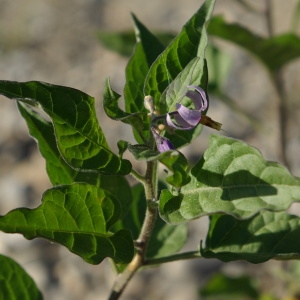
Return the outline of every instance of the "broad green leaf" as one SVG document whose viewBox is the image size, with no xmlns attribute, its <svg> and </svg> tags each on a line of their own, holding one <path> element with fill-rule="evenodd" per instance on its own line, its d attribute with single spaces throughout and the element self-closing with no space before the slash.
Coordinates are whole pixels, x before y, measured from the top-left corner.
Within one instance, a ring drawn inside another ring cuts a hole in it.
<svg viewBox="0 0 300 300">
<path fill-rule="evenodd" d="M 10 258 L 0 254 L 0 266 L 1 264 L 0 273 L 0 299 L 10 299 L 39 300 L 43 299 L 41 292 L 38 289 L 34 281 L 17 262 Z"/>
<path fill-rule="evenodd" d="M 81 91 L 71 88 L 33 81 L 20 83 L 11 81 L 0 81 L 0 93 L 8 98 L 26 102 L 31 101 L 35 104 L 38 103 L 42 108 L 52 119 L 55 130 L 56 137 L 59 150 L 64 159 L 76 170 L 92 172 L 101 172 L 107 174 L 128 174 L 131 169 L 131 165 L 129 161 L 121 159 L 110 150 L 103 133 L 98 123 L 94 106 L 94 99 Z"/>
<path fill-rule="evenodd" d="M 143 92 L 144 82 L 150 67 L 157 57 L 164 49 L 162 45 L 156 37 L 133 15 L 132 15 L 134 23 L 137 41 L 133 55 L 129 61 L 126 68 L 126 81 L 124 89 L 125 107 L 126 112 L 131 113 L 149 113 L 144 106 L 144 94 Z M 143 120 L 145 124 L 142 128 L 133 127 L 133 131 L 137 142 L 142 143 L 149 136 L 149 132 L 145 131 L 143 140 L 140 136 L 140 134 L 136 134 L 136 130 L 141 130 L 145 127 L 146 129 L 149 128 L 149 120 L 147 117 Z"/>
<path fill-rule="evenodd" d="M 211 35 L 216 36 L 234 43 L 248 51 L 255 56 L 271 71 L 276 71 L 287 63 L 296 58 L 300 57 L 300 38 L 293 34 L 289 33 L 276 36 L 269 38 L 264 38 L 253 33 L 249 30 L 236 23 L 230 24 L 225 22 L 223 18 L 219 16 L 211 19 L 208 28 L 208 33 Z"/>
<path fill-rule="evenodd" d="M 171 192 L 167 190 L 162 191 L 160 199 L 160 211 L 161 215 L 166 222 L 174 224 L 183 222 L 206 215 L 221 213 L 228 214 L 244 219 L 252 216 L 262 210 L 271 210 L 276 211 L 285 210 L 294 202 L 300 201 L 300 182 L 299 178 L 293 177 L 286 168 L 276 163 L 265 161 L 258 150 L 241 141 L 216 135 L 212 135 L 210 139 L 210 145 L 199 162 L 192 168 L 190 174 L 191 178 L 191 182 L 181 188 L 180 192 Z"/>
<path fill-rule="evenodd" d="M 184 26 L 182 30 L 169 46 L 156 60 L 151 67 L 146 79 L 144 90 L 146 95 L 151 95 L 154 99 L 155 103 L 158 104 L 162 94 L 168 86 L 184 68 L 188 65 L 190 61 L 196 57 L 205 58 L 204 53 L 207 42 L 207 38 L 205 26 L 211 15 L 215 1 L 213 0 L 206 0 L 201 7 Z M 198 81 L 202 81 L 200 77 Z M 163 110 L 161 113 L 165 113 Z"/>
<path fill-rule="evenodd" d="M 19 233 L 23 234 L 25 238 L 30 239 L 42 237 L 65 246 L 72 252 L 80 256 L 87 262 L 93 264 L 99 264 L 104 258 L 109 257 L 118 262 L 128 263 L 132 259 L 134 250 L 132 238 L 130 232 L 126 230 L 120 230 L 114 234 L 109 231 L 111 226 L 115 224 L 120 217 L 121 211 L 121 207 L 119 202 L 112 194 L 105 190 L 87 184 L 79 183 L 75 184 L 55 187 L 46 191 L 43 196 L 42 203 L 39 207 L 32 209 L 22 208 L 16 209 L 3 216 L 0 217 L 0 230 L 9 233 Z"/>
<path fill-rule="evenodd" d="M 256 300 L 259 299 L 259 295 L 258 291 L 253 282 L 253 278 L 247 276 L 243 276 L 235 277 L 219 273 L 213 276 L 209 281 L 200 291 L 201 298 L 210 299 L 216 299 L 217 296 L 217 299 L 228 300 L 252 299 Z"/>
<path fill-rule="evenodd" d="M 182 224 L 174 226 L 167 224 L 161 219 L 158 219 L 149 243 L 147 253 L 147 258 L 149 259 L 156 258 L 167 257 L 180 251 L 185 244 L 187 240 L 188 236 L 188 228 L 187 224 Z"/>
<path fill-rule="evenodd" d="M 105 112 L 107 116 L 114 120 L 121 121 L 124 123 L 129 124 L 134 128 L 139 137 L 139 139 L 144 140 L 143 132 L 144 126 L 143 121 L 141 117 L 142 115 L 139 113 L 127 113 L 121 110 L 118 106 L 118 101 L 121 96 L 112 90 L 110 84 L 109 79 L 106 79 L 105 83 L 105 87 L 103 105 Z"/>
<path fill-rule="evenodd" d="M 39 149 L 46 162 L 46 170 L 50 180 L 53 185 L 71 184 L 75 182 L 85 182 L 106 190 L 112 193 L 119 201 L 122 207 L 122 216 L 126 213 L 132 200 L 131 189 L 127 180 L 123 176 L 113 175 L 105 175 L 98 173 L 84 172 L 76 171 L 67 164 L 58 151 L 55 136 L 53 124 L 45 120 L 38 114 L 22 103 L 18 103 L 18 107 L 21 114 L 28 126 L 30 135 L 37 140 Z"/>
<path fill-rule="evenodd" d="M 209 231 L 206 240 L 204 249 L 201 249 L 202 256 L 209 258 L 216 258 L 226 262 L 236 260 L 246 260 L 252 263 L 261 263 L 273 258 L 284 260 L 291 259 L 300 259 L 300 218 L 296 216 L 290 215 L 285 212 L 279 212 L 261 211 L 258 215 L 246 220 L 240 220 L 228 215 L 215 215 L 211 217 Z"/>
</svg>

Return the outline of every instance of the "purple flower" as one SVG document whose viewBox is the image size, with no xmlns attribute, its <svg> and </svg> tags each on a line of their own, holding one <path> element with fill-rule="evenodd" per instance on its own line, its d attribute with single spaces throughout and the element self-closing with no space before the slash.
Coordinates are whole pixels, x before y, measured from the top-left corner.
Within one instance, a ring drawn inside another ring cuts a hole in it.
<svg viewBox="0 0 300 300">
<path fill-rule="evenodd" d="M 157 133 L 154 127 L 151 127 L 151 130 L 155 140 L 157 147 L 158 151 L 160 152 L 164 152 L 166 151 L 175 149 L 171 142 L 168 139 L 161 136 Z"/>
<path fill-rule="evenodd" d="M 201 120 L 202 112 L 206 110 L 208 102 L 205 93 L 203 89 L 197 86 L 187 86 L 195 90 L 187 90 L 186 96 L 191 99 L 194 105 L 195 109 L 193 110 L 188 108 L 184 106 L 179 103 L 176 104 L 176 111 L 171 112 L 167 114 L 166 119 L 167 124 L 171 127 L 177 129 L 184 130 L 188 130 L 192 129 L 199 124 L 200 120 Z M 176 122 L 175 124 L 172 120 L 171 117 L 173 117 Z"/>
</svg>

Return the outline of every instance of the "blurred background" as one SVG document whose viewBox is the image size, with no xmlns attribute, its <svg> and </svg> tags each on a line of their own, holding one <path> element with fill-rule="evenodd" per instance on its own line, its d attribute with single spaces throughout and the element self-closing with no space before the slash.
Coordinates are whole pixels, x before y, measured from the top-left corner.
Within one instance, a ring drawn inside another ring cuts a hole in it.
<svg viewBox="0 0 300 300">
<path fill-rule="evenodd" d="M 133 141 L 130 128 L 106 118 L 101 109 L 104 79 L 110 77 L 113 89 L 122 95 L 125 79 L 124 72 L 128 58 L 110 50 L 101 43 L 98 36 L 99 32 L 132 30 L 132 23 L 130 13 L 134 13 L 150 30 L 177 33 L 204 1 L 197 0 L 154 0 L 150 1 L 134 0 L 63 0 L 42 1 L 26 0 L 0 0 L 0 80 L 26 81 L 35 80 L 73 87 L 83 91 L 95 98 L 100 123 L 112 148 L 116 149 L 116 137 Z M 222 78 L 222 93 L 216 93 L 212 86 L 208 116 L 222 124 L 225 131 L 219 133 L 242 139 L 259 149 L 267 160 L 279 161 L 287 165 L 294 175 L 300 176 L 300 162 L 299 158 L 300 142 L 299 120 L 300 116 L 300 60 L 294 59 L 281 70 L 280 85 L 284 92 L 286 112 L 283 126 L 286 130 L 285 150 L 286 159 L 282 156 L 279 127 L 279 102 L 278 86 L 272 84 L 269 73 L 256 58 L 237 46 L 214 37 L 210 37 L 210 42 L 221 50 L 220 71 L 224 72 Z M 34 279 L 46 299 L 67 300 L 88 299 L 106 299 L 113 282 L 115 275 L 107 260 L 97 266 L 89 265 L 62 247 L 43 240 L 26 241 L 22 236 L 0 233 L 0 252 L 17 260 Z M 293 281 L 289 276 L 291 265 L 274 261 L 259 265 L 252 265 L 245 262 L 223 264 L 216 260 L 199 260 L 166 264 L 155 269 L 144 270 L 135 276 L 122 299 L 199 299 L 198 291 L 216 271 L 234 274 L 250 274 L 259 279 L 259 285 L 262 293 L 269 293 L 281 300 L 289 294 L 296 294 Z M 14 102 L 0 96 L 0 214 L 3 215 L 12 209 L 23 206 L 32 208 L 38 206 L 43 192 L 51 186 L 44 168 L 45 164 L 37 149 L 35 141 L 30 138 L 25 123 L 21 118 Z M 272 35 L 290 32 L 300 35 L 299 1 L 218 0 L 213 15 L 222 15 L 227 22 L 237 22 L 259 35 L 266 37 L 270 34 L 268 20 L 272 22 Z M 199 139 L 183 152 L 192 158 L 199 159 L 208 145 L 209 135 L 217 132 L 205 127 Z M 207 218 L 191 222 L 191 239 L 187 248 L 191 250 L 197 248 L 200 239 L 205 239 Z M 208 54 L 208 63 L 211 67 L 216 63 L 214 56 Z M 269 19 L 266 10 L 268 3 L 271 7 Z M 296 204 L 291 211 L 297 212 Z"/>
</svg>

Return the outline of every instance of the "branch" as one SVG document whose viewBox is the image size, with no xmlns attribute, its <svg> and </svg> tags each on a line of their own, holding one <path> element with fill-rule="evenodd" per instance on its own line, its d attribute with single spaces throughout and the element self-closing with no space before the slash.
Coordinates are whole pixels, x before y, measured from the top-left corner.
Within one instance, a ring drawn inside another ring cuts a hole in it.
<svg viewBox="0 0 300 300">
<path fill-rule="evenodd" d="M 163 263 L 167 263 L 181 260 L 196 259 L 203 258 L 198 250 L 196 251 L 187 252 L 171 255 L 167 257 L 163 257 L 151 259 L 147 260 L 144 265 L 149 266 L 154 265 L 158 265 Z"/>
<path fill-rule="evenodd" d="M 132 261 L 128 265 L 124 271 L 124 272 L 118 275 L 114 284 L 109 300 L 118 300 L 127 285 L 137 270 L 145 264 L 146 258 L 147 247 L 154 227 L 158 212 L 157 193 L 157 182 L 156 178 L 157 174 L 157 161 L 152 161 L 147 163 L 147 168 L 144 180 L 141 180 L 144 185 L 147 204 L 147 208 L 145 217 L 140 234 L 135 244 L 136 249 L 136 253 Z"/>
</svg>

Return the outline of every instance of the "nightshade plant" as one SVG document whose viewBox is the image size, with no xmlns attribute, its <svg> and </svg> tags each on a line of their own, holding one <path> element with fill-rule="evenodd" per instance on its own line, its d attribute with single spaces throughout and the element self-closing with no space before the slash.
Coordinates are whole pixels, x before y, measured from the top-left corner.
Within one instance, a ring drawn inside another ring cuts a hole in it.
<svg viewBox="0 0 300 300">
<path fill-rule="evenodd" d="M 219 131 L 222 125 L 206 115 L 209 104 L 207 63 L 205 57 L 207 42 L 206 28 L 213 10 L 215 0 L 206 0 L 171 43 L 166 47 L 133 15 L 137 41 L 134 52 L 126 67 L 126 82 L 124 90 L 125 110 L 120 109 L 118 105 L 120 95 L 113 91 L 107 78 L 103 99 L 103 108 L 109 118 L 130 125 L 137 143 L 132 145 L 123 140 L 118 141 L 119 153 L 114 153 L 110 148 L 96 117 L 93 98 L 77 89 L 34 81 L 26 82 L 0 81 L 0 94 L 17 101 L 18 109 L 27 123 L 30 135 L 37 140 L 39 149 L 46 161 L 46 169 L 53 187 L 43 194 L 40 205 L 35 209 L 17 208 L 0 217 L 0 229 L 7 233 L 19 233 L 28 239 L 41 237 L 64 246 L 90 264 L 99 264 L 106 258 L 110 258 L 118 274 L 109 299 L 118 299 L 131 278 L 141 267 L 184 259 L 215 258 L 225 261 L 244 260 L 254 263 L 261 263 L 271 259 L 300 259 L 300 218 L 286 212 L 292 203 L 300 201 L 300 180 L 290 174 L 286 168 L 276 163 L 264 160 L 260 152 L 242 141 L 215 134 L 211 135 L 209 147 L 193 166 L 179 150 L 192 143 L 200 135 L 203 124 Z M 41 294 L 30 277 L 10 258 L 1 255 L 1 295 L 6 299 L 26 298 L 41 299 Z M 209 227 L 205 243 L 199 241 L 199 250 L 183 253 L 179 252 L 187 240 L 187 222 L 203 216 L 210 216 Z M 134 159 L 145 165 L 145 174 L 141 174 L 134 169 L 131 162 L 123 157 L 124 151 L 129 151 Z M 163 164 L 168 173 L 158 179 L 158 164 Z M 214 19 L 212 31 L 222 36 L 222 31 L 217 29 L 220 19 Z M 129 173 L 138 182 L 131 187 L 127 180 Z M 41 108 L 50 117 L 51 122 L 38 113 Z M 222 24 L 223 31 L 229 27 Z"/>
</svg>

